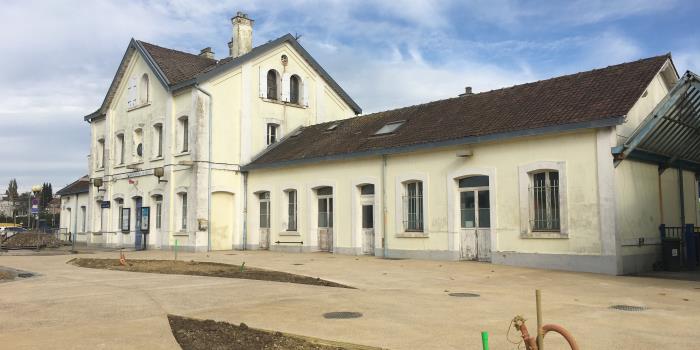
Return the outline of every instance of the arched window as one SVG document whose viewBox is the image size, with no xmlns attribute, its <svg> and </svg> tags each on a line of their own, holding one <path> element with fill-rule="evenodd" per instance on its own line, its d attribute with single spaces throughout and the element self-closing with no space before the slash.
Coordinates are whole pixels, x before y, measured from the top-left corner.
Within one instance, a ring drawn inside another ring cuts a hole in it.
<svg viewBox="0 0 700 350">
<path fill-rule="evenodd" d="M 266 98 L 273 100 L 279 100 L 278 93 L 278 85 L 279 75 L 276 70 L 272 69 L 267 72 L 267 91 Z"/>
<path fill-rule="evenodd" d="M 299 104 L 300 102 L 299 95 L 300 97 L 301 79 L 296 75 L 292 75 L 290 78 L 290 102 L 295 104 Z"/>
<path fill-rule="evenodd" d="M 140 105 L 147 104 L 149 101 L 149 78 L 147 74 L 143 74 L 140 81 L 139 90 L 138 88 L 139 96 L 139 103 Z"/>
</svg>

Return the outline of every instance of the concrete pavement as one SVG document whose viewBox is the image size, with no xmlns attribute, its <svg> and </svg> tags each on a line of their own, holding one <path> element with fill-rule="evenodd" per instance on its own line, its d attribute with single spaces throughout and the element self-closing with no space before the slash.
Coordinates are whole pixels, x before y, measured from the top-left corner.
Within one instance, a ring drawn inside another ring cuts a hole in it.
<svg viewBox="0 0 700 350">
<path fill-rule="evenodd" d="M 210 253 L 179 253 L 181 260 L 212 261 L 267 268 L 318 277 L 354 286 L 356 290 L 248 280 L 123 272 L 87 269 L 65 264 L 72 256 L 0 256 L 0 265 L 38 273 L 37 277 L 0 284 L 0 343 L 14 349 L 50 348 L 55 349 L 178 349 L 165 316 L 169 313 L 191 317 L 215 319 L 235 323 L 245 322 L 250 326 L 340 341 L 398 349 L 480 349 L 480 331 L 489 331 L 493 349 L 516 349 L 505 337 L 512 316 L 524 314 L 531 330 L 535 329 L 534 289 L 543 289 L 544 323 L 560 323 L 575 335 L 582 349 L 615 349 L 698 348 L 695 326 L 700 323 L 700 283 L 635 277 L 619 277 L 518 268 L 480 263 L 407 260 L 386 260 L 370 257 L 353 257 L 319 253 L 303 254 L 229 251 Z M 364 313 L 362 318 L 349 320 L 325 320 L 321 314 L 333 311 L 356 311 Z M 127 252 L 127 258 L 173 258 L 167 251 Z M 649 308 L 641 312 L 627 312 L 608 309 L 613 304 L 637 305 Z M 545 343 L 548 350 L 567 348 L 557 335 L 549 335 Z M 449 297 L 448 292 L 468 292 L 480 294 L 477 298 Z M 83 257 L 118 257 L 115 252 L 97 252 Z M 510 338 L 517 341 L 517 335 L 511 330 Z"/>
</svg>

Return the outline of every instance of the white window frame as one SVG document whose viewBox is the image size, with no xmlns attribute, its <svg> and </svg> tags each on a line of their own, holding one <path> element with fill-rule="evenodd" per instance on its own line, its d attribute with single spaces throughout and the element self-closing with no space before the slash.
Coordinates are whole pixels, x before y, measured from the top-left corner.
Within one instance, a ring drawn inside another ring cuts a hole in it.
<svg viewBox="0 0 700 350">
<path fill-rule="evenodd" d="M 133 147 L 132 152 L 132 158 L 135 162 L 139 162 L 143 161 L 143 156 L 145 153 L 145 147 L 143 135 L 143 129 L 139 127 L 133 130 L 133 138 L 132 143 Z M 140 156 L 138 153 L 138 145 L 141 144 L 142 151 Z"/>
<path fill-rule="evenodd" d="M 158 159 L 163 157 L 163 123 L 159 122 L 152 125 L 153 132 L 153 152 L 152 154 L 154 159 Z"/>
<path fill-rule="evenodd" d="M 286 199 L 286 208 L 285 212 L 286 218 L 286 231 L 295 232 L 298 230 L 299 222 L 298 204 L 299 202 L 299 192 L 295 189 L 289 189 L 284 191 Z M 292 228 L 291 222 L 292 214 L 289 212 L 291 208 L 293 212 L 294 221 L 294 225 Z M 294 193 L 294 202 L 291 201 L 290 193 Z"/>
<path fill-rule="evenodd" d="M 125 135 L 122 131 L 116 135 L 116 139 L 117 143 L 115 152 L 118 152 L 117 159 L 114 160 L 119 162 L 116 163 L 116 165 L 121 165 L 125 164 Z"/>
<path fill-rule="evenodd" d="M 264 228 L 271 229 L 271 191 L 262 191 L 257 193 L 258 198 L 259 202 L 258 209 L 258 228 Z M 266 226 L 263 226 L 263 222 L 262 218 L 263 218 L 262 204 L 265 203 L 266 209 L 265 218 L 266 216 L 266 223 L 265 221 Z M 268 198 L 262 198 L 265 194 Z"/>
<path fill-rule="evenodd" d="M 189 146 L 189 119 L 186 115 L 178 119 L 179 131 L 179 141 L 178 147 L 179 147 L 178 151 L 181 153 L 186 153 L 190 151 Z"/>
<path fill-rule="evenodd" d="M 266 145 L 269 146 L 279 141 L 280 136 L 279 138 L 280 125 L 275 123 L 267 123 L 266 132 Z M 274 136 L 272 135 L 272 131 L 274 132 Z"/>
<path fill-rule="evenodd" d="M 569 231 L 568 218 L 568 200 L 566 162 L 562 161 L 539 161 L 519 166 L 518 170 L 519 176 L 519 195 L 520 217 L 520 224 L 521 238 L 568 238 Z M 532 199 L 530 188 L 533 182 L 533 174 L 544 171 L 555 171 L 559 173 L 559 217 L 560 229 L 557 231 L 534 231 L 530 220 L 533 216 Z"/>
<path fill-rule="evenodd" d="M 180 230 L 182 231 L 186 231 L 188 227 L 188 205 L 187 200 L 188 202 L 188 196 L 187 192 L 181 192 L 177 194 L 180 202 Z"/>
<path fill-rule="evenodd" d="M 138 106 L 149 104 L 150 102 L 150 79 L 147 73 L 144 73 L 139 80 L 138 99 Z"/>
<path fill-rule="evenodd" d="M 97 140 L 97 159 L 96 165 L 97 169 L 104 169 L 105 167 L 105 160 L 106 149 L 105 138 L 101 138 Z"/>
<path fill-rule="evenodd" d="M 395 225 L 396 237 L 429 237 L 430 209 L 428 205 L 430 181 L 426 173 L 406 173 L 401 175 L 397 176 L 395 190 Z M 407 193 L 407 184 L 418 181 L 422 182 L 422 231 L 408 230 L 405 223 L 407 216 L 407 206 L 405 206 L 404 197 Z"/>
</svg>

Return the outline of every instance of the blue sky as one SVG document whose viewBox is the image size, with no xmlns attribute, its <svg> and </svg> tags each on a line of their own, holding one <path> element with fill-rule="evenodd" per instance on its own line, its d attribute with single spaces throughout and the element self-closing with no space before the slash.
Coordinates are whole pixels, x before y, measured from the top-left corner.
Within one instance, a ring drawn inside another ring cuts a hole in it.
<svg viewBox="0 0 700 350">
<path fill-rule="evenodd" d="M 470 85 L 477 92 L 672 52 L 678 71 L 700 71 L 700 30 L 697 25 L 700 6 L 698 1 L 597 0 L 579 1 L 284 1 L 254 0 L 230 1 L 201 0 L 151 1 L 102 0 L 92 1 L 66 0 L 60 1 L 5 0 L 0 15 L 0 42 L 3 48 L 0 65 L 0 193 L 11 178 L 16 177 L 21 188 L 48 181 L 57 189 L 86 173 L 89 142 L 89 127 L 81 118 L 99 106 L 131 37 L 168 47 L 195 53 L 210 45 L 220 59 L 226 54 L 231 34 L 230 17 L 240 9 L 255 19 L 254 43 L 258 45 L 287 33 L 302 34 L 300 41 L 363 108 L 366 113 L 456 96 Z"/>
</svg>

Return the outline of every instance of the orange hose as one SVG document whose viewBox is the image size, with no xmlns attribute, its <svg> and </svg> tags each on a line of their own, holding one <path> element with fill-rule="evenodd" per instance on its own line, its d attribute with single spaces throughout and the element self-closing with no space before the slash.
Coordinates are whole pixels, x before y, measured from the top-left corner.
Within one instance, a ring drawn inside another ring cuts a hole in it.
<svg viewBox="0 0 700 350">
<path fill-rule="evenodd" d="M 580 350 L 572 334 L 565 329 L 561 326 L 554 324 L 547 324 L 542 326 L 543 334 L 543 338 L 548 332 L 552 331 L 560 334 L 567 341 L 569 345 L 572 350 Z"/>
</svg>

